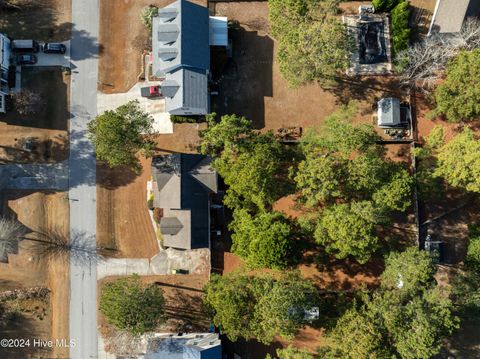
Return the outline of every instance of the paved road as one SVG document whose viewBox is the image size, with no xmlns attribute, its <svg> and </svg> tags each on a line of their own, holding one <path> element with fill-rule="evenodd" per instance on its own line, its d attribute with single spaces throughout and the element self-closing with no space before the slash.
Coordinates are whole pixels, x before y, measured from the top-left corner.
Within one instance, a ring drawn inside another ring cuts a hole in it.
<svg viewBox="0 0 480 359">
<path fill-rule="evenodd" d="M 95 247 L 96 215 L 96 179 L 94 150 L 91 143 L 86 139 L 86 125 L 96 114 L 96 103 L 98 68 L 98 48 L 97 39 L 98 35 L 99 13 L 98 0 L 72 0 L 72 19 L 73 27 L 71 43 L 72 80 L 71 95 L 70 145 L 69 167 L 70 232 L 82 235 L 91 245 Z M 70 359 L 76 359 L 97 358 L 98 354 L 96 306 L 96 262 L 80 263 L 72 261 L 70 267 L 70 338 L 76 341 L 76 346 L 70 349 Z"/>
<path fill-rule="evenodd" d="M 47 190 L 53 190 L 66 191 L 68 188 L 68 167 L 66 162 L 60 162 L 62 163 L 42 164 L 35 164 L 31 163 L 27 164 L 8 164 L 0 166 L 0 188 L 4 189 Z"/>
</svg>

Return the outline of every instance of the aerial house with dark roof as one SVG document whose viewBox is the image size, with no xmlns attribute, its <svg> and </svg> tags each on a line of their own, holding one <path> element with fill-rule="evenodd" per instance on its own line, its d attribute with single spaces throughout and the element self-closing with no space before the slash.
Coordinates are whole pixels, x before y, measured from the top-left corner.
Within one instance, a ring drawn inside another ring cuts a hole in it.
<svg viewBox="0 0 480 359">
<path fill-rule="evenodd" d="M 160 220 L 160 231 L 163 236 L 163 246 L 181 249 L 210 248 L 210 196 L 218 191 L 218 185 L 217 174 L 211 166 L 211 161 L 210 157 L 197 154 L 181 154 L 177 153 L 155 157 L 152 161 L 153 195 L 153 206 L 162 210 L 163 214 Z"/>
</svg>

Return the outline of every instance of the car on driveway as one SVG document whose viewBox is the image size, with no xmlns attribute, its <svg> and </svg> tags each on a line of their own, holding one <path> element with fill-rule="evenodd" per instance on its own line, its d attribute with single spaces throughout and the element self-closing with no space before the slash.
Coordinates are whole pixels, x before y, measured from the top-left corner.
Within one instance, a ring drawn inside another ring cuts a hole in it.
<svg viewBox="0 0 480 359">
<path fill-rule="evenodd" d="M 58 43 L 45 43 L 44 45 L 43 43 L 42 50 L 43 52 L 49 54 L 51 53 L 56 54 L 64 54 L 66 51 L 66 47 L 64 44 Z"/>
<path fill-rule="evenodd" d="M 17 65 L 32 65 L 36 63 L 37 62 L 37 58 L 35 55 L 31 54 L 25 54 L 23 55 L 19 55 L 16 57 L 16 61 Z"/>
</svg>

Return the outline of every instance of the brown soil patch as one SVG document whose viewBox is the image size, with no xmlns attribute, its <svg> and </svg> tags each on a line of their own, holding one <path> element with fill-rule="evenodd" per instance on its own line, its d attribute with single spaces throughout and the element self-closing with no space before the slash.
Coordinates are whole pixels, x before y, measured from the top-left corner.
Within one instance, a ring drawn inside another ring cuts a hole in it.
<svg viewBox="0 0 480 359">
<path fill-rule="evenodd" d="M 17 11 L 0 11 L 0 27 L 4 33 L 13 38 L 22 39 L 33 39 L 39 41 L 65 41 L 70 39 L 71 35 L 71 0 L 38 0 L 29 2 L 28 6 L 21 6 L 21 10 Z"/>
<path fill-rule="evenodd" d="M 229 3 L 212 3 L 217 16 L 227 16 L 229 20 L 238 21 L 239 27 L 231 31 L 233 44 L 233 55 L 218 79 L 219 96 L 212 98 L 212 110 L 220 114 L 228 114 L 233 113 L 244 116 L 252 120 L 256 128 L 268 130 L 287 126 L 316 127 L 322 124 L 324 118 L 336 110 L 340 105 L 352 100 L 359 100 L 360 115 L 353 121 L 371 123 L 374 110 L 372 106 L 379 98 L 387 96 L 404 97 L 394 76 L 351 78 L 342 78 L 336 87 L 326 91 L 316 84 L 305 85 L 295 89 L 290 88 L 281 75 L 275 54 L 279 46 L 269 35 L 267 2 Z"/>
<path fill-rule="evenodd" d="M 44 109 L 37 114 L 27 115 L 20 115 L 16 110 L 0 116 L 0 161 L 4 163 L 13 162 L 17 163 L 30 162 L 59 162 L 67 159 L 69 150 L 68 141 L 68 114 L 70 81 L 70 76 L 65 74 L 58 68 L 43 68 L 23 67 L 22 72 L 22 87 L 41 95 L 45 105 Z M 31 142 L 33 148 L 25 146 L 26 142 Z"/>
<path fill-rule="evenodd" d="M 101 48 L 101 52 L 99 60 L 99 90 L 106 93 L 119 93 L 128 91 L 137 81 L 142 67 L 142 51 L 151 48 L 150 32 L 143 24 L 140 19 L 140 15 L 143 8 L 150 5 L 155 5 L 159 7 L 163 7 L 173 2 L 173 0 L 100 0 L 100 18 L 99 41 Z M 195 0 L 196 3 L 206 6 L 206 0 Z"/>
<path fill-rule="evenodd" d="M 69 281 L 69 265 L 61 258 L 54 259 L 38 258 L 30 251 L 31 244 L 23 240 L 18 254 L 10 256 L 9 263 L 0 265 L 0 281 L 3 289 L 27 288 L 37 286 L 45 286 L 52 290 L 46 304 L 46 314 L 41 321 L 34 312 L 23 315 L 10 326 L 6 332 L 2 330 L 2 335 L 14 338 L 40 338 L 46 340 L 57 339 L 68 339 Z M 54 229 L 64 233 L 68 233 L 68 202 L 64 193 L 45 193 L 21 191 L 2 192 L 2 215 L 8 217 L 14 217 L 31 230 Z M 40 353 L 33 345 L 29 350 L 17 349 L 10 351 L 1 352 L 9 358 L 24 358 L 27 354 Z M 68 348 L 54 348 L 50 355 L 60 358 L 68 358 Z M 39 303 L 24 303 L 27 309 L 33 309 L 37 306 L 42 307 Z"/>
<path fill-rule="evenodd" d="M 207 127 L 206 123 L 194 124 L 186 123 L 184 124 L 174 124 L 173 130 L 173 134 L 161 134 L 156 136 L 156 149 L 158 153 L 168 153 L 175 152 L 186 153 L 197 152 L 196 150 L 200 142 L 199 131 L 204 129 Z"/>
<path fill-rule="evenodd" d="M 143 170 L 141 175 L 137 176 L 128 168 L 109 169 L 107 165 L 97 162 L 97 242 L 99 246 L 118 250 L 118 257 L 133 258 L 150 258 L 158 253 L 157 241 L 148 212 L 146 201 L 146 183 L 151 178 L 150 165 L 151 161 L 142 159 Z"/>
</svg>

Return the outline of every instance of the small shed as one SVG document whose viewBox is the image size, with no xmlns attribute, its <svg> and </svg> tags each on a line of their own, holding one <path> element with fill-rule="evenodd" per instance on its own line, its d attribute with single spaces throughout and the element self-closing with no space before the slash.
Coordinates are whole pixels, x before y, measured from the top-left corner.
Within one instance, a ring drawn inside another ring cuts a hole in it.
<svg viewBox="0 0 480 359">
<path fill-rule="evenodd" d="M 378 119 L 377 123 L 379 127 L 384 128 L 388 128 L 400 126 L 401 124 L 400 99 L 396 98 L 382 98 L 378 103 Z"/>
</svg>

